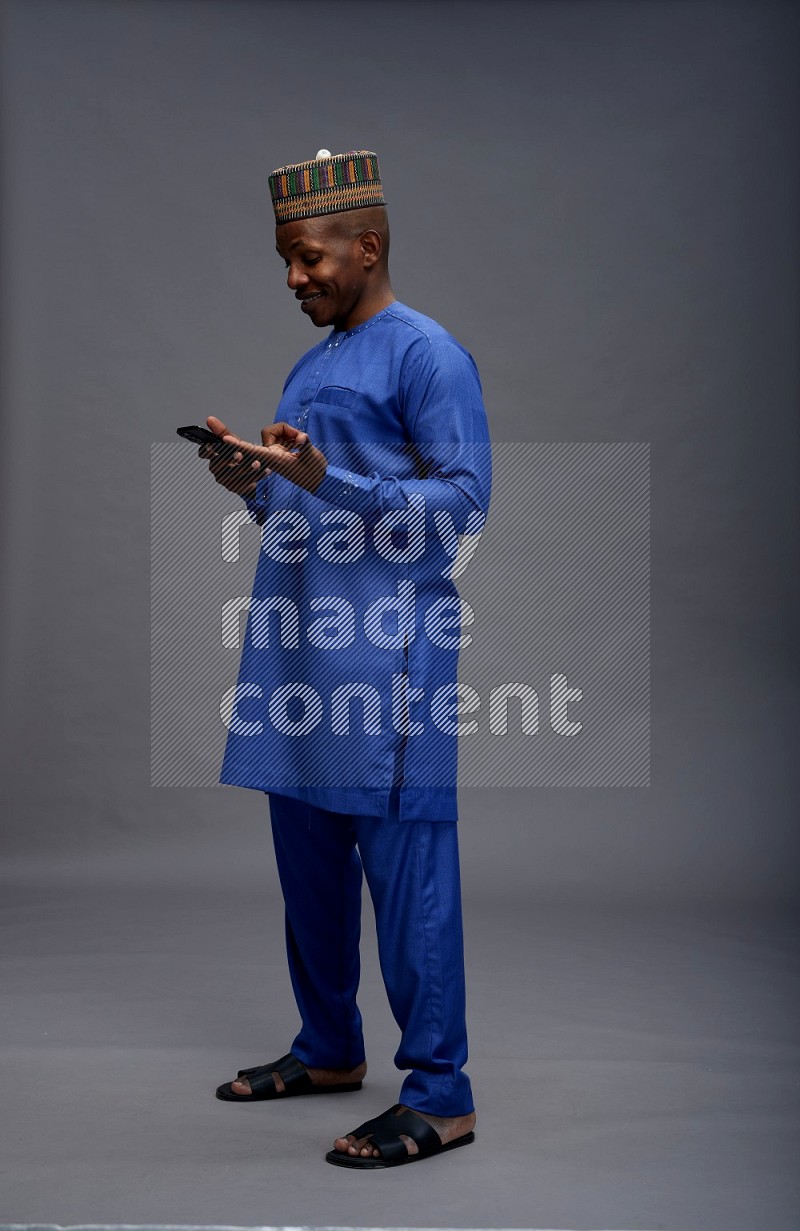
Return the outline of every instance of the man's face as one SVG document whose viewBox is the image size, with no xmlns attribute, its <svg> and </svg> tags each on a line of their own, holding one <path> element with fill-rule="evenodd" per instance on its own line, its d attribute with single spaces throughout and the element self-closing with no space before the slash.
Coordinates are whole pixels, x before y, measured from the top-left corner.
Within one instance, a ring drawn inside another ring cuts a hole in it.
<svg viewBox="0 0 800 1231">
<path fill-rule="evenodd" d="M 276 226 L 276 247 L 287 268 L 287 284 L 300 302 L 302 310 L 317 327 L 351 328 L 350 320 L 356 323 L 358 305 L 367 284 L 364 252 L 358 237 L 352 238 L 352 228 L 334 216 L 304 219 Z"/>
</svg>

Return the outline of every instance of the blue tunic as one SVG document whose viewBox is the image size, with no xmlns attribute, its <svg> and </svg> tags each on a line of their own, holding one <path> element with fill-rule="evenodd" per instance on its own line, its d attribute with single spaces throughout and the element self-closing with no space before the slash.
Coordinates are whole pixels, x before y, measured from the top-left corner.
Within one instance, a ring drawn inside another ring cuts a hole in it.
<svg viewBox="0 0 800 1231">
<path fill-rule="evenodd" d="M 247 509 L 261 527 L 261 543 L 237 685 L 226 697 L 223 715 L 229 730 L 220 781 L 288 796 L 331 811 L 387 817 L 391 798 L 401 820 L 456 820 L 457 730 L 466 705 L 456 686 L 459 638 L 468 634 L 451 572 L 459 535 L 479 533 L 490 501 L 491 467 L 488 429 L 477 368 L 468 352 L 436 322 L 396 302 L 355 329 L 333 332 L 300 359 L 288 376 L 275 418 L 303 428 L 330 463 L 321 485 L 311 494 L 273 473 L 261 481 Z"/>
</svg>

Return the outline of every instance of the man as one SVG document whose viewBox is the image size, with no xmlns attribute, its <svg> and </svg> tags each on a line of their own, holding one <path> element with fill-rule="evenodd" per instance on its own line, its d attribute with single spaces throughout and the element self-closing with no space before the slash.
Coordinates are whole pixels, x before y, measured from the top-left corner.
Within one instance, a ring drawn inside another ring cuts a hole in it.
<svg viewBox="0 0 800 1231">
<path fill-rule="evenodd" d="M 460 538 L 479 534 L 491 491 L 488 433 L 477 371 L 469 354 L 435 322 L 395 301 L 388 274 L 389 230 L 377 159 L 367 150 L 332 156 L 324 149 L 312 161 L 278 169 L 270 178 L 278 249 L 300 308 L 327 336 L 293 366 L 272 426 L 261 431 L 261 446 L 241 440 L 218 418 L 206 423 L 234 452 L 201 448 L 216 481 L 243 496 L 251 516 L 263 529 L 239 677 L 224 714 L 230 732 L 220 781 L 268 793 L 278 870 L 285 901 L 288 961 L 303 1026 L 286 1057 L 243 1071 L 216 1091 L 229 1102 L 358 1090 L 367 1069 L 356 993 L 359 975 L 360 895 L 363 869 L 375 906 L 381 970 L 401 1038 L 396 1067 L 409 1070 L 396 1106 L 336 1140 L 325 1158 L 336 1165 L 374 1169 L 417 1160 L 474 1141 L 475 1109 L 468 1077 L 456 805 L 457 663 L 461 610 L 451 575 Z"/>
</svg>

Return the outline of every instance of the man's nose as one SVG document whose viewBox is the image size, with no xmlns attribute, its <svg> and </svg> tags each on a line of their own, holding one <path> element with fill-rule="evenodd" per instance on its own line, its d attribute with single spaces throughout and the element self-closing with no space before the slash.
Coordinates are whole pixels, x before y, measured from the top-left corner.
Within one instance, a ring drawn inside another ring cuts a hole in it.
<svg viewBox="0 0 800 1231">
<path fill-rule="evenodd" d="M 287 276 L 287 284 L 290 290 L 295 291 L 305 285 L 308 281 L 308 275 L 292 264 L 289 268 Z"/>
</svg>

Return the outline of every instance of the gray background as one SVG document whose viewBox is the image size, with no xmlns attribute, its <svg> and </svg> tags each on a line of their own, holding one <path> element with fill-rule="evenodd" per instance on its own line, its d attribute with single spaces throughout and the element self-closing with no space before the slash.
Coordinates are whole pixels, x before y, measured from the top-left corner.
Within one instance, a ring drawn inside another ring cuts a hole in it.
<svg viewBox="0 0 800 1231">
<path fill-rule="evenodd" d="M 13 1011 L 5 1037 L 7 1174 L 2 1214 L 10 1220 L 491 1226 L 794 1227 L 798 1215 L 795 1017 L 796 762 L 797 8 L 783 4 L 635 3 L 49 3 L 15 0 L 3 6 L 3 448 L 2 452 L 5 966 Z M 342 1176 L 319 1161 L 329 1137 L 394 1101 L 393 1032 L 369 945 L 364 979 L 372 1089 L 344 1107 L 227 1108 L 208 1095 L 237 1068 L 284 1052 L 295 1025 L 280 948 L 280 912 L 261 795 L 232 789 L 151 789 L 149 775 L 149 459 L 151 442 L 171 440 L 175 425 L 221 413 L 247 435 L 269 420 L 289 363 L 318 338 L 283 286 L 265 180 L 271 168 L 320 148 L 378 150 L 393 224 L 393 281 L 397 297 L 442 321 L 477 357 L 496 441 L 650 441 L 652 472 L 652 757 L 649 789 L 469 789 L 460 799 L 474 1079 L 479 1100 L 479 1146 L 411 1172 Z"/>
</svg>

